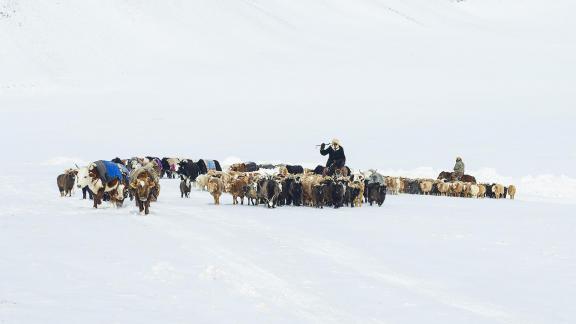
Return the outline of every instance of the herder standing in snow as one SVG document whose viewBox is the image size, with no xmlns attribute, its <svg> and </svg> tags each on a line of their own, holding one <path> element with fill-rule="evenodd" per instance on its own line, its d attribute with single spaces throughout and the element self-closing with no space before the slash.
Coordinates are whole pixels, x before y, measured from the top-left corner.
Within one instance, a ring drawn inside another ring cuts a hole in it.
<svg viewBox="0 0 576 324">
<path fill-rule="evenodd" d="M 329 155 L 328 160 L 326 164 L 327 170 L 327 174 L 332 175 L 336 169 L 339 169 L 345 166 L 346 159 L 343 147 L 340 144 L 339 139 L 333 139 L 329 147 L 327 149 L 325 143 L 321 144 L 320 152 L 322 156 Z"/>
<path fill-rule="evenodd" d="M 455 181 L 459 181 L 462 176 L 464 175 L 465 170 L 465 166 L 463 162 L 461 157 L 457 157 L 456 160 L 456 162 L 454 168 L 453 178 Z"/>
</svg>

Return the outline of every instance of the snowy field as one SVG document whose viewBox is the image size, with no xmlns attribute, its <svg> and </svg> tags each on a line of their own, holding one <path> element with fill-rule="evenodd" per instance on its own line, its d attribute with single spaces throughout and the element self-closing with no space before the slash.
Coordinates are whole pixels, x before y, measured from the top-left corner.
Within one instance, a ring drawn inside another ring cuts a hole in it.
<svg viewBox="0 0 576 324">
<path fill-rule="evenodd" d="M 576 3 L 572 0 L 273 0 L 0 0 L 0 170 L 0 324 L 73 323 L 362 323 L 426 324 L 499 323 L 576 324 L 576 146 L 576 97 L 573 90 L 576 83 Z M 162 180 L 162 194 L 148 216 L 139 216 L 134 206 L 93 210 L 89 201 L 58 197 L 56 175 L 75 164 L 116 157 L 157 156 L 276 162 L 313 165 L 325 163 L 314 145 L 339 137 L 347 154 L 347 164 L 354 169 L 376 168 L 386 175 L 435 178 L 439 171 L 452 169 L 455 156 L 463 156 L 468 172 L 482 181 L 517 185 L 517 200 L 479 200 L 401 195 L 388 197 L 382 208 L 338 209 L 233 207 L 227 194 L 221 207 L 212 206 L 209 194 L 193 191 L 191 199 L 179 199 L 178 181 Z"/>
<path fill-rule="evenodd" d="M 142 217 L 128 200 L 123 208 L 92 209 L 90 201 L 81 200 L 79 191 L 73 198 L 59 198 L 55 183 L 56 167 L 42 167 L 32 173 L 1 177 L 2 209 L 0 216 L 0 273 L 0 323 L 313 323 L 575 323 L 576 312 L 572 304 L 576 297 L 576 222 L 574 205 L 504 200 L 413 196 L 409 195 L 388 196 L 384 206 L 319 210 L 305 207 L 283 207 L 271 210 L 262 207 L 232 206 L 229 194 L 223 197 L 224 206 L 214 206 L 209 193 L 193 191 L 190 199 L 180 199 L 178 180 L 163 180 L 160 200 L 152 205 L 150 215 Z"/>
</svg>

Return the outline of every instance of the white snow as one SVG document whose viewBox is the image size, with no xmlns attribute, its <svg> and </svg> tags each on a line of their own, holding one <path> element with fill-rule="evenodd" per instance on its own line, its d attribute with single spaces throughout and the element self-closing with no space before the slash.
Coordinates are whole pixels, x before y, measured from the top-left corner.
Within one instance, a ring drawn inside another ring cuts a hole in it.
<svg viewBox="0 0 576 324">
<path fill-rule="evenodd" d="M 47 166 L 54 166 L 73 167 L 77 165 L 81 166 L 89 164 L 86 161 L 80 158 L 76 157 L 67 157 L 61 156 L 63 157 L 55 157 L 42 162 L 40 165 Z"/>
<path fill-rule="evenodd" d="M 263 207 L 231 206 L 231 196 L 224 196 L 222 206 L 214 206 L 207 192 L 193 191 L 190 199 L 179 198 L 178 180 L 162 180 L 161 199 L 152 205 L 150 215 L 141 217 L 130 201 L 121 209 L 110 207 L 94 210 L 89 201 L 79 199 L 79 192 L 72 198 L 59 198 L 55 183 L 58 167 L 32 167 L 27 173 L 0 177 L 2 196 L 0 251 L 0 320 L 4 323 L 158 323 L 230 323 L 477 323 L 573 323 L 576 317 L 572 302 L 576 297 L 575 205 L 503 200 L 412 196 L 408 195 L 388 196 L 383 207 L 324 209 L 285 207 L 269 210 Z"/>
</svg>

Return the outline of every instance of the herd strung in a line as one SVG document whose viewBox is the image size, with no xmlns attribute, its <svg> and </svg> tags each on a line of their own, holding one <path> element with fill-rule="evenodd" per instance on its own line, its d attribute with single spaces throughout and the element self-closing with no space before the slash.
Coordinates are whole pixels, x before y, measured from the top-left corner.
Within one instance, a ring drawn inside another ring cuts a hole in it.
<svg viewBox="0 0 576 324">
<path fill-rule="evenodd" d="M 301 166 L 258 164 L 252 162 L 233 164 L 227 171 L 223 171 L 218 161 L 202 159 L 195 162 L 190 159 L 144 157 L 122 160 L 118 158 L 108 161 L 96 161 L 86 166 L 69 169 L 57 177 L 57 183 L 61 196 L 70 196 L 74 186 L 82 189 L 84 200 L 87 193 L 93 201 L 93 207 L 97 209 L 104 199 L 120 207 L 126 198 L 134 199 L 140 212 L 149 213 L 150 203 L 156 201 L 160 194 L 160 177 L 180 178 L 180 192 L 182 198 L 189 197 L 192 187 L 209 192 L 213 197 L 215 205 L 219 205 L 223 193 L 231 194 L 233 204 L 258 205 L 262 204 L 270 208 L 289 205 L 322 208 L 326 206 L 337 208 L 345 206 L 361 207 L 363 203 L 383 205 L 387 193 L 394 194 L 398 193 L 480 198 L 514 198 L 517 189 L 512 185 L 506 187 L 500 184 L 477 184 L 472 176 L 473 182 L 447 181 L 441 174 L 438 179 L 413 179 L 380 175 L 375 169 L 364 172 L 352 172 L 347 168 L 332 175 L 326 175 L 325 170 L 322 166 L 312 169 L 306 169 Z"/>
</svg>

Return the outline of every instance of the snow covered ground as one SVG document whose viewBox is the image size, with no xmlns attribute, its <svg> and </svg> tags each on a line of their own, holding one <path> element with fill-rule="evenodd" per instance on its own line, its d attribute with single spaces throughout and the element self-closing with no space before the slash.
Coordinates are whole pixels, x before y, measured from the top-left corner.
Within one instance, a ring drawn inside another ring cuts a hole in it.
<svg viewBox="0 0 576 324">
<path fill-rule="evenodd" d="M 81 200 L 78 191 L 73 198 L 60 198 L 54 182 L 58 167 L 43 166 L 9 176 L 1 175 L 2 208 L 0 212 L 0 323 L 280 323 L 575 323 L 576 313 L 572 303 L 576 298 L 576 222 L 574 205 L 490 199 L 481 200 L 403 195 L 388 197 L 383 207 L 324 209 L 285 207 L 270 210 L 260 207 L 230 205 L 232 197 L 225 195 L 222 206 L 214 206 L 208 193 L 193 191 L 190 199 L 179 198 L 178 180 L 162 180 L 161 199 L 152 206 L 150 216 L 140 216 L 131 202 L 122 208 L 92 209 L 90 202 Z"/>
</svg>

